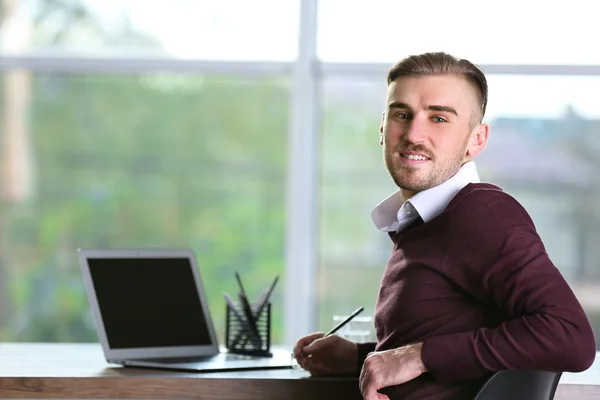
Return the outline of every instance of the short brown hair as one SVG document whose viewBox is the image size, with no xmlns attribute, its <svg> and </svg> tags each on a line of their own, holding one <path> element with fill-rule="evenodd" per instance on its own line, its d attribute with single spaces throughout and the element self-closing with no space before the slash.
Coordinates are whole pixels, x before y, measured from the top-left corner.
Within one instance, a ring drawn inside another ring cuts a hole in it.
<svg viewBox="0 0 600 400">
<path fill-rule="evenodd" d="M 481 122 L 485 114 L 488 98 L 488 90 L 487 81 L 485 75 L 476 65 L 465 59 L 459 59 L 453 56 L 443 52 L 430 52 L 419 55 L 412 55 L 403 59 L 393 66 L 389 71 L 387 79 L 388 85 L 400 77 L 409 77 L 452 74 L 463 77 L 477 89 L 477 96 L 481 105 L 481 115 L 479 120 L 474 123 Z"/>
</svg>

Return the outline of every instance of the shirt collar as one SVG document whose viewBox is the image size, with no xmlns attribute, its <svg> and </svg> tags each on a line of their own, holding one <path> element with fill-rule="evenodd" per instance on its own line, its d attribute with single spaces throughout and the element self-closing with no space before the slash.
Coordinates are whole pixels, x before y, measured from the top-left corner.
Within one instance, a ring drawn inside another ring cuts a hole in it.
<svg viewBox="0 0 600 400">
<path fill-rule="evenodd" d="M 478 183 L 480 180 L 474 160 L 470 161 L 463 165 L 455 175 L 438 186 L 429 189 L 416 194 L 409 200 L 404 203 L 401 190 L 399 190 L 384 200 L 375 207 L 371 214 L 372 219 L 378 230 L 385 231 L 397 231 L 402 229 L 415 219 L 414 211 L 415 210 L 425 223 L 429 222 L 443 211 L 455 195 L 469 183 Z"/>
</svg>

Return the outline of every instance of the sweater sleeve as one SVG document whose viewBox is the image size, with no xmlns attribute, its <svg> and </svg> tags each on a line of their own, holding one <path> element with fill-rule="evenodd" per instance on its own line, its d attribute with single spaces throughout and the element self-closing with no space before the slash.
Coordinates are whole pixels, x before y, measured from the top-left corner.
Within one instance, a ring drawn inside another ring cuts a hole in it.
<svg viewBox="0 0 600 400">
<path fill-rule="evenodd" d="M 479 378 L 500 370 L 534 370 L 578 372 L 589 368 L 594 361 L 596 350 L 594 335 L 588 319 L 571 289 L 549 258 L 528 214 L 516 200 L 500 190 L 479 190 L 460 200 L 449 228 L 450 239 L 446 257 L 446 267 L 459 269 L 457 283 L 475 298 L 495 308 L 505 317 L 504 321 L 494 328 L 482 328 L 472 331 L 429 337 L 423 341 L 422 359 L 425 366 L 438 381 L 444 382 Z"/>
</svg>

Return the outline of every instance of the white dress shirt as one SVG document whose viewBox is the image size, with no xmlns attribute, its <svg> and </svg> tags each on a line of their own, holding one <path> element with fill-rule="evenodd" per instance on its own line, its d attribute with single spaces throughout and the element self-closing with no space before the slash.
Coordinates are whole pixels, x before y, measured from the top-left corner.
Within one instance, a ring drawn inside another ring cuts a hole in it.
<svg viewBox="0 0 600 400">
<path fill-rule="evenodd" d="M 439 185 L 416 194 L 410 200 L 404 201 L 401 190 L 399 190 L 384 200 L 375 207 L 371 214 L 372 219 L 378 230 L 389 232 L 400 231 L 412 223 L 419 215 L 426 224 L 442 212 L 458 192 L 470 183 L 479 183 L 480 181 L 476 166 L 474 161 L 469 161 L 462 166 L 454 176 Z"/>
</svg>

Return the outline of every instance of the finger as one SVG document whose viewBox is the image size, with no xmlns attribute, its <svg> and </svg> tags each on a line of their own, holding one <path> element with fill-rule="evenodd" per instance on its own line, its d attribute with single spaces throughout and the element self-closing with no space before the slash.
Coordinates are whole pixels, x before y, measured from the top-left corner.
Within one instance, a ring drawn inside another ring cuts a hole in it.
<svg viewBox="0 0 600 400">
<path fill-rule="evenodd" d="M 309 357 L 303 354 L 301 354 L 297 359 L 298 363 L 302 366 L 302 368 L 306 369 L 309 367 L 311 359 L 311 357 Z"/>
<path fill-rule="evenodd" d="M 363 367 L 362 371 L 361 369 L 360 384 L 359 382 L 361 393 L 362 393 L 364 397 L 368 391 L 369 388 L 370 376 L 366 368 Z"/>
<path fill-rule="evenodd" d="M 299 342 L 304 346 L 306 346 L 318 339 L 322 338 L 325 335 L 321 332 L 315 332 L 300 339 Z"/>
<path fill-rule="evenodd" d="M 323 337 L 322 337 L 315 340 L 311 343 L 303 348 L 303 350 L 302 350 L 305 354 L 312 355 L 319 352 L 320 351 L 325 348 L 330 344 L 332 339 Z"/>
<path fill-rule="evenodd" d="M 293 353 L 295 358 L 300 362 L 301 362 L 301 360 L 305 359 L 309 356 L 303 351 L 303 347 L 296 347 L 298 348 L 294 348 L 294 352 Z"/>
<path fill-rule="evenodd" d="M 363 391 L 364 386 L 363 384 L 365 377 L 364 378 L 365 373 L 365 369 L 363 368 L 361 368 L 361 371 L 359 377 L 359 386 L 361 393 L 364 393 L 364 389 Z"/>
<path fill-rule="evenodd" d="M 317 332 L 312 334 L 301 338 L 297 341 L 293 351 L 297 359 L 304 355 L 303 354 L 303 348 L 305 347 L 314 341 L 323 336 L 322 332 Z"/>
<path fill-rule="evenodd" d="M 387 398 L 387 396 L 383 395 L 376 390 L 373 386 L 369 386 L 371 387 L 368 387 L 366 392 L 367 393 L 363 394 L 364 400 L 379 400 L 383 398 L 379 396 L 384 396 L 383 399 Z"/>
<path fill-rule="evenodd" d="M 296 344 L 293 350 L 294 357 L 300 362 L 300 360 L 303 356 L 302 349 L 304 347 L 299 345 L 301 344 Z"/>
<path fill-rule="evenodd" d="M 298 360 L 299 362 L 300 356 L 301 354 L 299 345 L 297 344 L 296 344 L 293 349 L 293 354 L 297 361 Z"/>
<path fill-rule="evenodd" d="M 362 392 L 364 396 L 364 394 L 369 381 L 369 376 L 368 367 L 370 363 L 369 357 L 374 353 L 372 352 L 367 355 L 361 369 L 359 384 L 361 389 L 361 394 Z"/>
<path fill-rule="evenodd" d="M 379 400 L 390 399 L 387 395 L 379 393 L 378 391 L 381 387 L 377 383 L 374 377 L 371 373 L 365 373 L 365 378 L 363 384 L 361 387 L 361 393 L 363 393 L 364 400 Z"/>
</svg>

